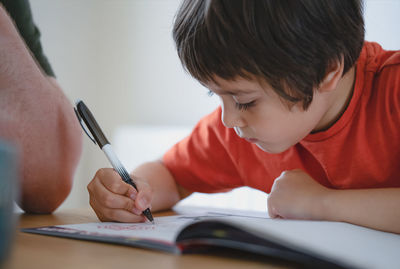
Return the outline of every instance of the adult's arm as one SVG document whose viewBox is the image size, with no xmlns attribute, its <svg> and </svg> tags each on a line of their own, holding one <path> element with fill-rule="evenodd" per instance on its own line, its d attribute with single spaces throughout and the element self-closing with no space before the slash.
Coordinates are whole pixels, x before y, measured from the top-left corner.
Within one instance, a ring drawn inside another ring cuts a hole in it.
<svg viewBox="0 0 400 269">
<path fill-rule="evenodd" d="M 25 212 L 48 213 L 53 211 L 65 200 L 71 189 L 74 172 L 78 163 L 82 145 L 80 128 L 75 117 L 72 106 L 54 79 L 46 76 L 32 57 L 24 42 L 21 38 L 4 8 L 0 6 L 0 137 L 12 141 L 19 147 L 21 164 L 20 199 L 19 204 Z"/>
<path fill-rule="evenodd" d="M 43 51 L 41 44 L 40 37 L 40 32 L 33 19 L 30 5 L 29 0 L 0 0 L 0 3 L 3 4 L 4 8 L 7 12 L 13 21 L 19 33 L 19 34 L 34 57 L 34 58 L 45 74 L 52 77 L 56 77 L 49 62 L 46 56 Z"/>
</svg>

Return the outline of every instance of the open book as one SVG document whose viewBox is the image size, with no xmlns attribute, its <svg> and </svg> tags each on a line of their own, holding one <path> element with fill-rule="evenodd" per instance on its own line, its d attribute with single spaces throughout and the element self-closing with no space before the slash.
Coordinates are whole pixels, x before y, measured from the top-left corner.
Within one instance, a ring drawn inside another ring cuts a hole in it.
<svg viewBox="0 0 400 269">
<path fill-rule="evenodd" d="M 200 214 L 188 214 L 155 218 L 155 225 L 148 223 L 127 224 L 123 223 L 91 223 L 64 225 L 22 229 L 23 232 L 33 233 L 86 240 L 97 241 L 158 250 L 179 254 L 188 253 L 220 248 L 247 252 L 285 260 L 317 268 L 394 268 L 400 265 L 400 259 L 398 254 L 400 249 L 400 236 L 373 230 L 345 223 L 333 222 L 280 220 L 254 216 L 244 216 L 227 213 L 209 212 L 204 212 Z"/>
</svg>

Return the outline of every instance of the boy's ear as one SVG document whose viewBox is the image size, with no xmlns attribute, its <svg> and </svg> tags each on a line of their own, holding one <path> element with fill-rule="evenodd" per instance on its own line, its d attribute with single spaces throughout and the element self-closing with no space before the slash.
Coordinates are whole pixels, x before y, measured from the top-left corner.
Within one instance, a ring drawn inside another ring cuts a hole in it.
<svg viewBox="0 0 400 269">
<path fill-rule="evenodd" d="M 328 92 L 334 90 L 339 82 L 343 75 L 344 64 L 343 57 L 342 57 L 340 61 L 338 60 L 333 62 L 328 69 L 326 74 L 324 78 L 320 84 L 319 85 L 318 91 L 323 92 Z"/>
</svg>

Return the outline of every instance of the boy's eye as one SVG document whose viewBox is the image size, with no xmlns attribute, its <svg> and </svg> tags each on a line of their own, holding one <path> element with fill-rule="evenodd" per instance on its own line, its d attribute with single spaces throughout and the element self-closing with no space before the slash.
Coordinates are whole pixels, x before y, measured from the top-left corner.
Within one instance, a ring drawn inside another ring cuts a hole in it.
<svg viewBox="0 0 400 269">
<path fill-rule="evenodd" d="M 255 105 L 255 101 L 252 101 L 248 103 L 235 103 L 236 108 L 239 110 L 244 111 Z M 214 92 L 210 90 L 208 92 L 208 96 L 210 96 L 210 97 L 214 95 Z"/>
<path fill-rule="evenodd" d="M 235 103 L 237 109 L 243 111 L 244 111 L 255 105 L 255 101 L 254 101 L 247 103 L 243 104 L 239 103 Z"/>
</svg>

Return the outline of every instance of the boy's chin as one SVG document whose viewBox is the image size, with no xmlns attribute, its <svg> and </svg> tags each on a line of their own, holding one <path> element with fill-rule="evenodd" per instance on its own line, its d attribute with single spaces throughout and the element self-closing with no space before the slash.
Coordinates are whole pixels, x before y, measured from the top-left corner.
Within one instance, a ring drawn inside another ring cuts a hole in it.
<svg viewBox="0 0 400 269">
<path fill-rule="evenodd" d="M 267 153 L 274 154 L 278 154 L 283 152 L 287 150 L 291 146 L 273 145 L 266 145 L 265 143 L 259 142 L 260 143 L 256 143 L 256 146 L 262 150 Z"/>
</svg>

